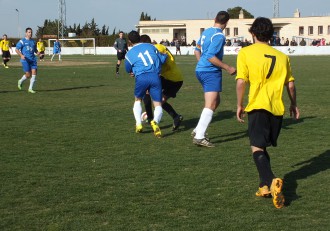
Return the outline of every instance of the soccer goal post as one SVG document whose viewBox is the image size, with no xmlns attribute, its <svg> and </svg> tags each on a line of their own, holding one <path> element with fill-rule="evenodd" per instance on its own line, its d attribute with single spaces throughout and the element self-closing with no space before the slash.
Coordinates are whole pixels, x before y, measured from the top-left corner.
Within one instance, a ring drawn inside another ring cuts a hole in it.
<svg viewBox="0 0 330 231">
<path fill-rule="evenodd" d="M 64 55 L 74 55 L 78 54 L 83 55 L 87 55 L 89 54 L 96 55 L 96 51 L 95 38 L 74 38 L 70 39 L 59 39 L 59 40 L 61 44 L 61 54 Z M 48 39 L 48 54 L 51 55 L 53 54 L 53 49 L 54 43 L 57 39 Z"/>
</svg>

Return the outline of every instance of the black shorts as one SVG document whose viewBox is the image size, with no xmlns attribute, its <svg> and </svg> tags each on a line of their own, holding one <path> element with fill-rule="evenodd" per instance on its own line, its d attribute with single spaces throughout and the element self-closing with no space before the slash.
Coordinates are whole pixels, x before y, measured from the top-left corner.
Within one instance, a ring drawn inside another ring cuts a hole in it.
<svg viewBox="0 0 330 231">
<path fill-rule="evenodd" d="M 167 98 L 175 98 L 177 93 L 180 89 L 183 83 L 183 81 L 175 82 L 168 80 L 163 77 L 161 77 L 163 93 Z"/>
<path fill-rule="evenodd" d="M 10 60 L 11 56 L 10 51 L 3 51 L 2 56 L 4 58 L 9 58 Z"/>
<path fill-rule="evenodd" d="M 118 60 L 122 60 L 125 59 L 126 52 L 117 52 L 117 58 Z"/>
<path fill-rule="evenodd" d="M 261 148 L 265 148 L 269 146 L 277 146 L 277 140 L 280 133 L 281 128 L 282 124 L 283 116 L 275 116 L 269 112 L 265 110 L 254 110 L 248 113 L 248 133 L 250 141 L 250 145 Z"/>
</svg>

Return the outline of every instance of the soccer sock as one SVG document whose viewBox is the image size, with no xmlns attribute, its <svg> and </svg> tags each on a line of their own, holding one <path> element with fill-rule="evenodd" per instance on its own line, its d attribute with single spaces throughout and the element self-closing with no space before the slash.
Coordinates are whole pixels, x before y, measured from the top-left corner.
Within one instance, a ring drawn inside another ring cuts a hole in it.
<svg viewBox="0 0 330 231">
<path fill-rule="evenodd" d="M 172 106 L 167 102 L 166 102 L 162 104 L 162 107 L 173 119 L 178 115 Z"/>
<path fill-rule="evenodd" d="M 20 85 L 21 84 L 27 79 L 25 75 L 23 75 L 21 79 L 19 81 Z"/>
<path fill-rule="evenodd" d="M 119 72 L 119 66 L 121 65 L 117 64 L 116 65 L 116 72 Z"/>
<path fill-rule="evenodd" d="M 212 110 L 208 108 L 204 108 L 200 117 L 199 121 L 195 130 L 196 134 L 194 138 L 198 139 L 202 139 L 205 138 L 205 133 L 209 124 L 210 124 L 211 120 L 212 120 L 213 112 Z"/>
<path fill-rule="evenodd" d="M 253 153 L 253 158 L 259 174 L 260 182 L 259 187 L 266 185 L 270 187 L 272 180 L 274 177 L 274 175 L 271 169 L 270 162 L 266 155 L 264 151 L 257 151 Z"/>
<path fill-rule="evenodd" d="M 54 53 L 51 58 L 51 60 L 52 62 L 55 55 Z"/>
<path fill-rule="evenodd" d="M 5 59 L 3 60 L 5 65 L 7 65 L 7 62 L 10 60 Z"/>
<path fill-rule="evenodd" d="M 158 124 L 160 121 L 162 117 L 163 111 L 162 112 L 162 107 L 160 106 L 156 106 L 154 110 L 154 118 L 153 120 Z"/>
<path fill-rule="evenodd" d="M 31 79 L 30 80 L 29 90 L 33 90 L 33 87 L 36 80 L 36 75 L 32 75 Z"/>
<path fill-rule="evenodd" d="M 146 112 L 148 117 L 148 121 L 151 122 L 149 121 L 153 120 L 153 118 L 152 103 L 151 98 L 149 94 L 146 94 L 144 98 L 143 99 L 144 104 Z"/>
<path fill-rule="evenodd" d="M 133 113 L 136 121 L 136 125 L 140 125 L 142 123 L 141 118 L 142 110 L 141 101 L 135 101 L 134 104 L 133 109 Z"/>
<path fill-rule="evenodd" d="M 59 54 L 59 61 L 61 61 L 61 54 Z"/>
</svg>

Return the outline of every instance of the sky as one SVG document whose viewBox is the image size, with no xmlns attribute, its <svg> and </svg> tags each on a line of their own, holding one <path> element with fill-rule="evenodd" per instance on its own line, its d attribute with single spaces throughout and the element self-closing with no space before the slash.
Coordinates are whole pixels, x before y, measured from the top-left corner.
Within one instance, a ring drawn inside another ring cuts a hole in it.
<svg viewBox="0 0 330 231">
<path fill-rule="evenodd" d="M 66 26 L 72 26 L 75 24 L 83 26 L 86 22 L 90 23 L 93 17 L 100 30 L 104 24 L 109 29 L 109 33 L 120 30 L 127 32 L 136 29 L 135 25 L 137 25 L 142 12 L 147 13 L 152 19 L 163 20 L 207 19 L 213 19 L 218 11 L 239 6 L 246 10 L 256 17 L 260 16 L 272 18 L 273 14 L 273 0 L 205 0 L 201 1 L 187 0 L 84 0 L 65 0 L 66 4 Z M 59 18 L 58 8 L 59 0 L 31 0 L 28 5 L 25 0 L 0 0 L 0 14 L 1 18 L 0 35 L 6 34 L 10 37 L 24 37 L 25 33 L 25 28 L 30 27 L 36 32 L 38 26 L 43 26 L 45 20 L 48 19 L 53 21 Z M 279 0 L 279 7 L 280 17 L 293 17 L 294 12 L 299 9 L 302 17 L 313 16 L 330 16 L 330 0 Z"/>
</svg>

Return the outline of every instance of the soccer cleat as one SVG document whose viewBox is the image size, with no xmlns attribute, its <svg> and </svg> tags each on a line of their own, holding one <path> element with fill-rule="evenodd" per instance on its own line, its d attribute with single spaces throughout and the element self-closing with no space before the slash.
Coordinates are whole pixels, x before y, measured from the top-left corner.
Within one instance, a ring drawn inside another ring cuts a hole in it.
<svg viewBox="0 0 330 231">
<path fill-rule="evenodd" d="M 7 65 L 4 66 L 5 68 L 9 68 L 9 66 Z"/>
<path fill-rule="evenodd" d="M 216 146 L 210 142 L 208 138 L 199 139 L 195 139 L 194 137 L 193 141 L 193 145 L 194 144 L 198 146 L 208 147 L 211 148 Z"/>
<path fill-rule="evenodd" d="M 30 90 L 29 88 L 28 93 L 32 93 L 33 94 L 37 92 L 31 89 Z"/>
<path fill-rule="evenodd" d="M 271 191 L 270 191 L 268 186 L 266 185 L 262 186 L 264 187 L 259 187 L 258 191 L 254 194 L 258 197 L 269 197 L 271 195 Z"/>
<path fill-rule="evenodd" d="M 178 129 L 180 125 L 183 120 L 183 116 L 182 115 L 178 115 L 174 118 L 173 123 L 172 131 L 174 131 Z"/>
<path fill-rule="evenodd" d="M 153 120 L 150 122 L 152 128 L 154 132 L 154 134 L 157 138 L 161 138 L 161 131 L 157 123 Z"/>
<path fill-rule="evenodd" d="M 283 184 L 283 180 L 279 178 L 274 178 L 271 185 L 270 189 L 274 206 L 279 209 L 280 208 L 284 207 L 285 200 L 284 197 L 282 190 Z"/>
<path fill-rule="evenodd" d="M 136 133 L 141 133 L 143 131 L 143 127 L 141 123 L 140 125 L 136 125 Z"/>
<path fill-rule="evenodd" d="M 22 90 L 22 86 L 19 79 L 18 81 L 18 85 L 17 85 L 19 90 Z"/>
<path fill-rule="evenodd" d="M 196 136 L 196 132 L 194 131 L 191 132 L 191 137 L 195 137 Z M 208 137 L 208 133 L 206 133 L 203 135 L 207 138 Z"/>
</svg>

